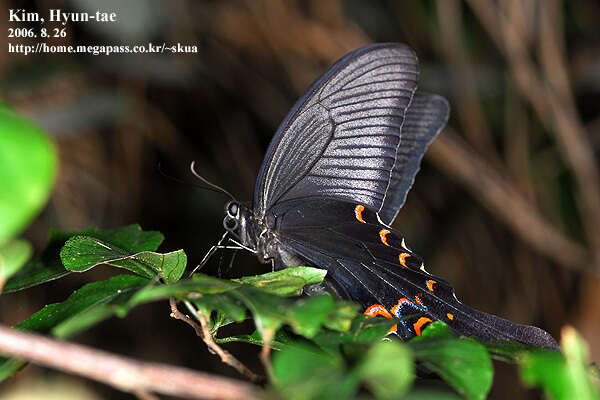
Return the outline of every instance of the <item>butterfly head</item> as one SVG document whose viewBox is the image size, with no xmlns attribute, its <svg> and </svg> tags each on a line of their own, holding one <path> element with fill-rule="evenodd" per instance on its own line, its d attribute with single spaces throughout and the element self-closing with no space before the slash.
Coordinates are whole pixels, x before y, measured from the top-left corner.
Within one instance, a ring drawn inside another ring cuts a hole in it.
<svg viewBox="0 0 600 400">
<path fill-rule="evenodd" d="M 242 244 L 253 249 L 256 247 L 256 237 L 254 234 L 254 227 L 255 223 L 252 212 L 250 210 L 246 205 L 242 204 L 235 200 L 232 200 L 227 203 L 225 207 L 225 216 L 223 221 L 223 225 L 226 230 L 240 240 Z"/>
</svg>

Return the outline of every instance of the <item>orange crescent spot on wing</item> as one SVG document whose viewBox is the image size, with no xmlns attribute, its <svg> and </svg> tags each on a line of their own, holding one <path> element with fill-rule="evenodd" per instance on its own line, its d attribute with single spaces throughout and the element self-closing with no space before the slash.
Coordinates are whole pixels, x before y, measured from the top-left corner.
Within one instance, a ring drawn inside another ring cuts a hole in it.
<svg viewBox="0 0 600 400">
<path fill-rule="evenodd" d="M 364 314 L 369 316 L 371 317 L 375 317 L 380 315 L 390 319 L 394 318 L 393 317 L 385 307 L 379 304 L 374 304 L 366 309 L 364 313 Z"/>
<path fill-rule="evenodd" d="M 449 320 L 453 320 L 454 319 L 454 315 L 450 313 L 446 313 L 448 314 L 446 315 Z"/>
<path fill-rule="evenodd" d="M 436 281 L 432 280 L 428 280 L 426 283 L 428 289 L 432 292 L 434 291 L 433 289 L 433 285 L 437 283 Z"/>
<path fill-rule="evenodd" d="M 383 229 L 379 231 L 379 235 L 381 240 L 384 245 L 389 246 L 390 246 L 387 241 L 387 240 L 386 236 L 392 232 L 386 229 Z"/>
<path fill-rule="evenodd" d="M 398 257 L 399 257 L 399 261 L 402 266 L 406 268 L 408 268 L 408 266 L 406 264 L 406 258 L 410 257 L 411 255 L 407 253 L 400 253 Z"/>
<path fill-rule="evenodd" d="M 396 333 L 397 331 L 397 324 L 396 324 L 390 328 L 387 332 L 386 335 L 388 335 L 392 333 Z"/>
<path fill-rule="evenodd" d="M 399 299 L 397 304 L 391 308 L 391 312 L 395 315 L 398 316 L 399 314 L 399 310 L 402 306 L 403 303 L 407 303 L 412 304 L 412 302 L 406 298 L 402 298 L 400 299 Z"/>
<path fill-rule="evenodd" d="M 425 317 L 421 317 L 418 321 L 413 324 L 414 329 L 417 336 L 421 336 L 421 330 L 424 325 L 433 321 L 429 318 Z"/>
<path fill-rule="evenodd" d="M 355 208 L 355 216 L 358 221 L 362 223 L 366 223 L 364 220 L 362 216 L 362 212 L 364 211 L 365 207 L 362 205 L 357 205 Z"/>
</svg>

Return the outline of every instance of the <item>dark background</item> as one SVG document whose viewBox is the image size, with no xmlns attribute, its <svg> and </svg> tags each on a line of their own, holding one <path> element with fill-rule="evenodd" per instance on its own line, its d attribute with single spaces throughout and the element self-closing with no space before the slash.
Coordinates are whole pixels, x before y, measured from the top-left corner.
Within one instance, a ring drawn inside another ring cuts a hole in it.
<svg viewBox="0 0 600 400">
<path fill-rule="evenodd" d="M 425 258 L 429 271 L 452 282 L 460 300 L 476 308 L 519 322 L 540 326 L 559 338 L 563 325 L 574 325 L 589 343 L 593 360 L 600 360 L 600 184 L 597 155 L 600 144 L 600 3 L 593 1 L 444 0 L 434 1 L 141 1 L 42 0 L 30 2 L 0 1 L 0 28 L 38 25 L 8 23 L 8 8 L 23 8 L 46 15 L 49 7 L 70 11 L 116 11 L 119 24 L 68 23 L 66 38 L 48 40 L 48 44 L 177 44 L 198 46 L 198 54 L 140 54 L 136 55 L 10 54 L 4 49 L 0 62 L 0 93 L 2 100 L 44 128 L 53 137 L 60 155 L 60 174 L 49 205 L 25 234 L 39 250 L 44 247 L 50 228 L 71 231 L 93 226 L 112 228 L 138 222 L 146 230 L 159 230 L 166 236 L 162 251 L 184 248 L 193 266 L 221 236 L 224 196 L 165 178 L 160 172 L 196 184 L 188 169 L 194 159 L 199 172 L 243 200 L 249 200 L 263 154 L 280 121 L 309 84 L 345 53 L 371 42 L 398 41 L 413 46 L 421 61 L 420 87 L 446 96 L 453 107 L 449 126 L 431 148 L 405 206 L 393 226 L 406 235 L 410 247 Z M 140 307 L 124 319 L 113 319 L 74 339 L 92 346 L 148 360 L 165 362 L 232 376 L 238 375 L 211 355 L 189 327 L 170 318 L 167 303 Z M 47 303 L 61 301 L 80 285 L 115 273 L 103 268 L 1 298 L 0 308 L 2 323 L 15 324 Z M 497 363 L 495 381 L 490 398 L 535 399 L 540 394 L 520 387 L 515 366 Z M 214 256 L 204 272 L 226 277 L 270 271 L 250 255 L 239 254 L 230 270 L 230 253 Z M 0 390 L 46 382 L 64 382 L 64 376 L 30 366 Z M 104 398 L 132 398 L 99 384 L 73 378 L 66 382 L 81 384 Z M 226 346 L 255 370 L 260 370 L 253 346 Z"/>
</svg>

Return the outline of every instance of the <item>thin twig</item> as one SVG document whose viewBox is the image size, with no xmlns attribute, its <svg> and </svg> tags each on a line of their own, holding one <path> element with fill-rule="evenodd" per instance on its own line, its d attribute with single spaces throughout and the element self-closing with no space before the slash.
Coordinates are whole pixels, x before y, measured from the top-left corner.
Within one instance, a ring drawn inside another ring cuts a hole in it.
<svg viewBox="0 0 600 400">
<path fill-rule="evenodd" d="M 462 4 L 457 0 L 437 0 L 438 25 L 440 32 L 439 36 L 441 45 L 439 47 L 444 56 L 451 73 L 453 93 L 457 103 L 455 108 L 464 133 L 477 151 L 484 155 L 488 161 L 496 167 L 501 166 L 501 161 L 492 139 L 491 131 L 486 120 L 481 102 L 477 92 L 475 74 L 467 53 L 462 39 L 461 30 L 464 24 L 462 20 Z"/>
<path fill-rule="evenodd" d="M 216 354 L 220 357 L 221 361 L 237 370 L 241 374 L 245 376 L 253 382 L 263 381 L 262 377 L 254 373 L 236 358 L 217 344 L 216 344 L 210 331 L 206 317 L 200 310 L 193 310 L 194 315 L 200 323 L 200 326 L 193 320 L 185 314 L 181 313 L 177 307 L 175 298 L 170 298 L 171 313 L 171 317 L 181 320 L 192 326 L 196 333 L 205 343 L 211 353 Z"/>
<path fill-rule="evenodd" d="M 263 329 L 263 346 L 261 350 L 260 357 L 262 363 L 267 373 L 267 376 L 272 380 L 274 379 L 274 375 L 273 371 L 270 357 L 271 351 L 271 343 L 274 336 L 274 332 L 270 329 Z"/>
<path fill-rule="evenodd" d="M 204 334 L 200 326 L 196 322 L 186 315 L 180 312 L 177 307 L 175 298 L 170 298 L 169 301 L 171 309 L 171 314 L 169 315 L 173 318 L 183 321 L 192 327 L 197 335 L 204 340 Z"/>
<path fill-rule="evenodd" d="M 257 387 L 244 382 L 163 364 L 144 362 L 79 345 L 55 340 L 36 334 L 22 332 L 0 325 L 0 353 L 6 356 L 12 356 L 30 361 L 37 364 L 90 378 L 124 391 L 139 394 L 152 392 L 192 399 L 220 399 L 224 400 L 251 399 L 265 399 L 260 394 Z"/>
<path fill-rule="evenodd" d="M 555 113 L 561 113 L 556 116 L 557 136 L 567 154 L 566 161 L 570 163 L 577 180 L 582 209 L 582 220 L 589 240 L 590 250 L 595 253 L 596 268 L 600 269 L 600 173 L 598 163 L 595 158 L 590 136 L 585 130 L 576 110 L 576 104 L 569 80 L 566 63 L 566 53 L 564 39 L 564 32 L 560 10 L 561 2 L 555 0 L 545 1 L 544 6 L 540 8 L 541 21 L 540 26 L 540 39 L 539 44 L 541 56 L 541 64 L 546 77 L 546 82 L 552 89 L 554 99 L 551 104 Z"/>
</svg>

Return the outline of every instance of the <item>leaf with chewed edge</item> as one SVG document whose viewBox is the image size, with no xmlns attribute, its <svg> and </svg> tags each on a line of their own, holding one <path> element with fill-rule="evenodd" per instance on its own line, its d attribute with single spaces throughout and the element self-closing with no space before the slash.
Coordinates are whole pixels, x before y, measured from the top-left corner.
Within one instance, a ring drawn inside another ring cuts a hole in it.
<svg viewBox="0 0 600 400">
<path fill-rule="evenodd" d="M 61 259 L 66 269 L 76 272 L 83 272 L 101 264 L 107 264 L 127 269 L 145 278 L 152 278 L 158 275 L 167 283 L 178 281 L 183 274 L 188 259 L 182 250 L 166 253 L 157 253 L 149 251 L 136 252 L 135 247 L 131 250 L 120 247 L 113 241 L 104 240 L 90 236 L 78 235 L 70 238 L 65 244 L 60 253 Z"/>
<path fill-rule="evenodd" d="M 92 237 L 113 243 L 131 252 L 155 251 L 165 238 L 161 233 L 154 231 L 143 231 L 139 225 L 135 224 L 112 230 L 100 230 L 92 228 L 77 232 L 62 232 L 51 230 L 48 244 L 44 250 L 9 279 L 4 289 L 4 293 L 15 292 L 61 278 L 72 272 L 65 268 L 60 257 L 60 252 L 67 241 L 74 236 L 81 235 Z"/>
</svg>

